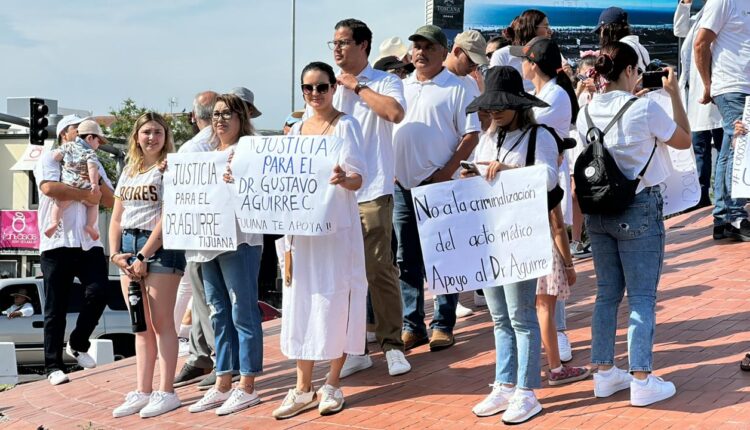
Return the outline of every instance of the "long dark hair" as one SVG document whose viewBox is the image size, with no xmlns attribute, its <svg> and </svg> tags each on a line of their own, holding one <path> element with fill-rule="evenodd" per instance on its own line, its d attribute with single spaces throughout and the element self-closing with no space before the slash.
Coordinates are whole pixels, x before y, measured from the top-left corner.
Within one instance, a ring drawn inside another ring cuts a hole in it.
<svg viewBox="0 0 750 430">
<path fill-rule="evenodd" d="M 600 48 L 605 46 L 621 40 L 623 38 L 631 34 L 629 24 L 627 23 L 616 23 L 607 24 L 603 25 L 600 30 Z"/>
<path fill-rule="evenodd" d="M 595 78 L 602 77 L 611 82 L 617 81 L 622 73 L 628 66 L 637 67 L 639 59 L 637 54 L 631 46 L 622 42 L 616 41 L 602 48 L 594 66 L 595 74 Z"/>
<path fill-rule="evenodd" d="M 571 123 L 575 124 L 580 107 L 570 78 L 563 69 L 561 56 L 557 44 L 551 41 L 547 46 L 548 50 L 552 50 L 551 55 L 543 55 L 544 61 L 534 62 L 539 68 L 541 72 L 549 78 L 557 78 L 556 83 L 568 94 L 571 105 Z"/>
</svg>

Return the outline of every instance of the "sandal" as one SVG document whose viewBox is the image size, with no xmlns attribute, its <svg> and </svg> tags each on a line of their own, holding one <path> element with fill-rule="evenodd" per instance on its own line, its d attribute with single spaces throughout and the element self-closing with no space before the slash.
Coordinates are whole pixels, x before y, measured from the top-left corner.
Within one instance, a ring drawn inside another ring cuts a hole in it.
<svg viewBox="0 0 750 430">
<path fill-rule="evenodd" d="M 750 371 L 750 353 L 746 353 L 744 357 L 740 363 L 740 366 L 741 370 L 746 371 Z"/>
</svg>

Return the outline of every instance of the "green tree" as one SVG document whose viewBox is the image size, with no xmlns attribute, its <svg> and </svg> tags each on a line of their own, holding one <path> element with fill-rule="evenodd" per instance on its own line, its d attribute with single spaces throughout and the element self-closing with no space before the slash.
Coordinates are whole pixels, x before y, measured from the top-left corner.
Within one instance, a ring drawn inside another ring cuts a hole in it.
<svg viewBox="0 0 750 430">
<path fill-rule="evenodd" d="M 119 110 L 111 110 L 110 115 L 114 116 L 115 120 L 108 128 L 107 134 L 112 137 L 127 140 L 138 117 L 151 110 L 138 105 L 133 99 L 127 98 L 122 103 Z M 179 113 L 175 114 L 163 114 L 171 129 L 174 141 L 177 146 L 185 142 L 193 136 L 192 128 L 188 120 L 188 115 L 184 113 Z"/>
</svg>

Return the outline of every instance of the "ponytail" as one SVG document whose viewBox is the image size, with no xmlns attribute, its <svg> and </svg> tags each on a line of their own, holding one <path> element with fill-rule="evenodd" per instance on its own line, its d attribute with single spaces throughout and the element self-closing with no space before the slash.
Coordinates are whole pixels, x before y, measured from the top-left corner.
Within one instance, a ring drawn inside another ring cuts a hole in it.
<svg viewBox="0 0 750 430">
<path fill-rule="evenodd" d="M 632 47 L 622 42 L 614 42 L 603 47 L 599 56 L 596 60 L 594 67 L 594 79 L 603 79 L 609 82 L 613 82 L 618 80 L 623 72 L 628 66 L 637 67 L 638 63 L 638 55 Z"/>
</svg>

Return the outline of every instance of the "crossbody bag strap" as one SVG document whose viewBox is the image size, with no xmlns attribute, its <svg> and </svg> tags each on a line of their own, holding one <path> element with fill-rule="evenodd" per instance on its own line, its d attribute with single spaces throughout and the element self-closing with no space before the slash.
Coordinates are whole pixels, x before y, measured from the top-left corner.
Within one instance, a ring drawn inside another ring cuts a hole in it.
<svg viewBox="0 0 750 430">
<path fill-rule="evenodd" d="M 538 125 L 532 125 L 530 130 L 529 141 L 527 147 L 527 153 L 526 157 L 525 166 L 531 166 L 535 164 L 535 153 L 536 145 L 537 131 L 539 127 Z"/>
<path fill-rule="evenodd" d="M 646 170 L 650 163 L 655 153 L 655 151 L 657 147 L 657 141 L 658 140 L 654 139 L 654 145 L 651 152 L 650 156 L 645 165 L 636 178 L 636 180 L 638 180 L 642 179 L 643 175 L 645 174 Z"/>
</svg>

